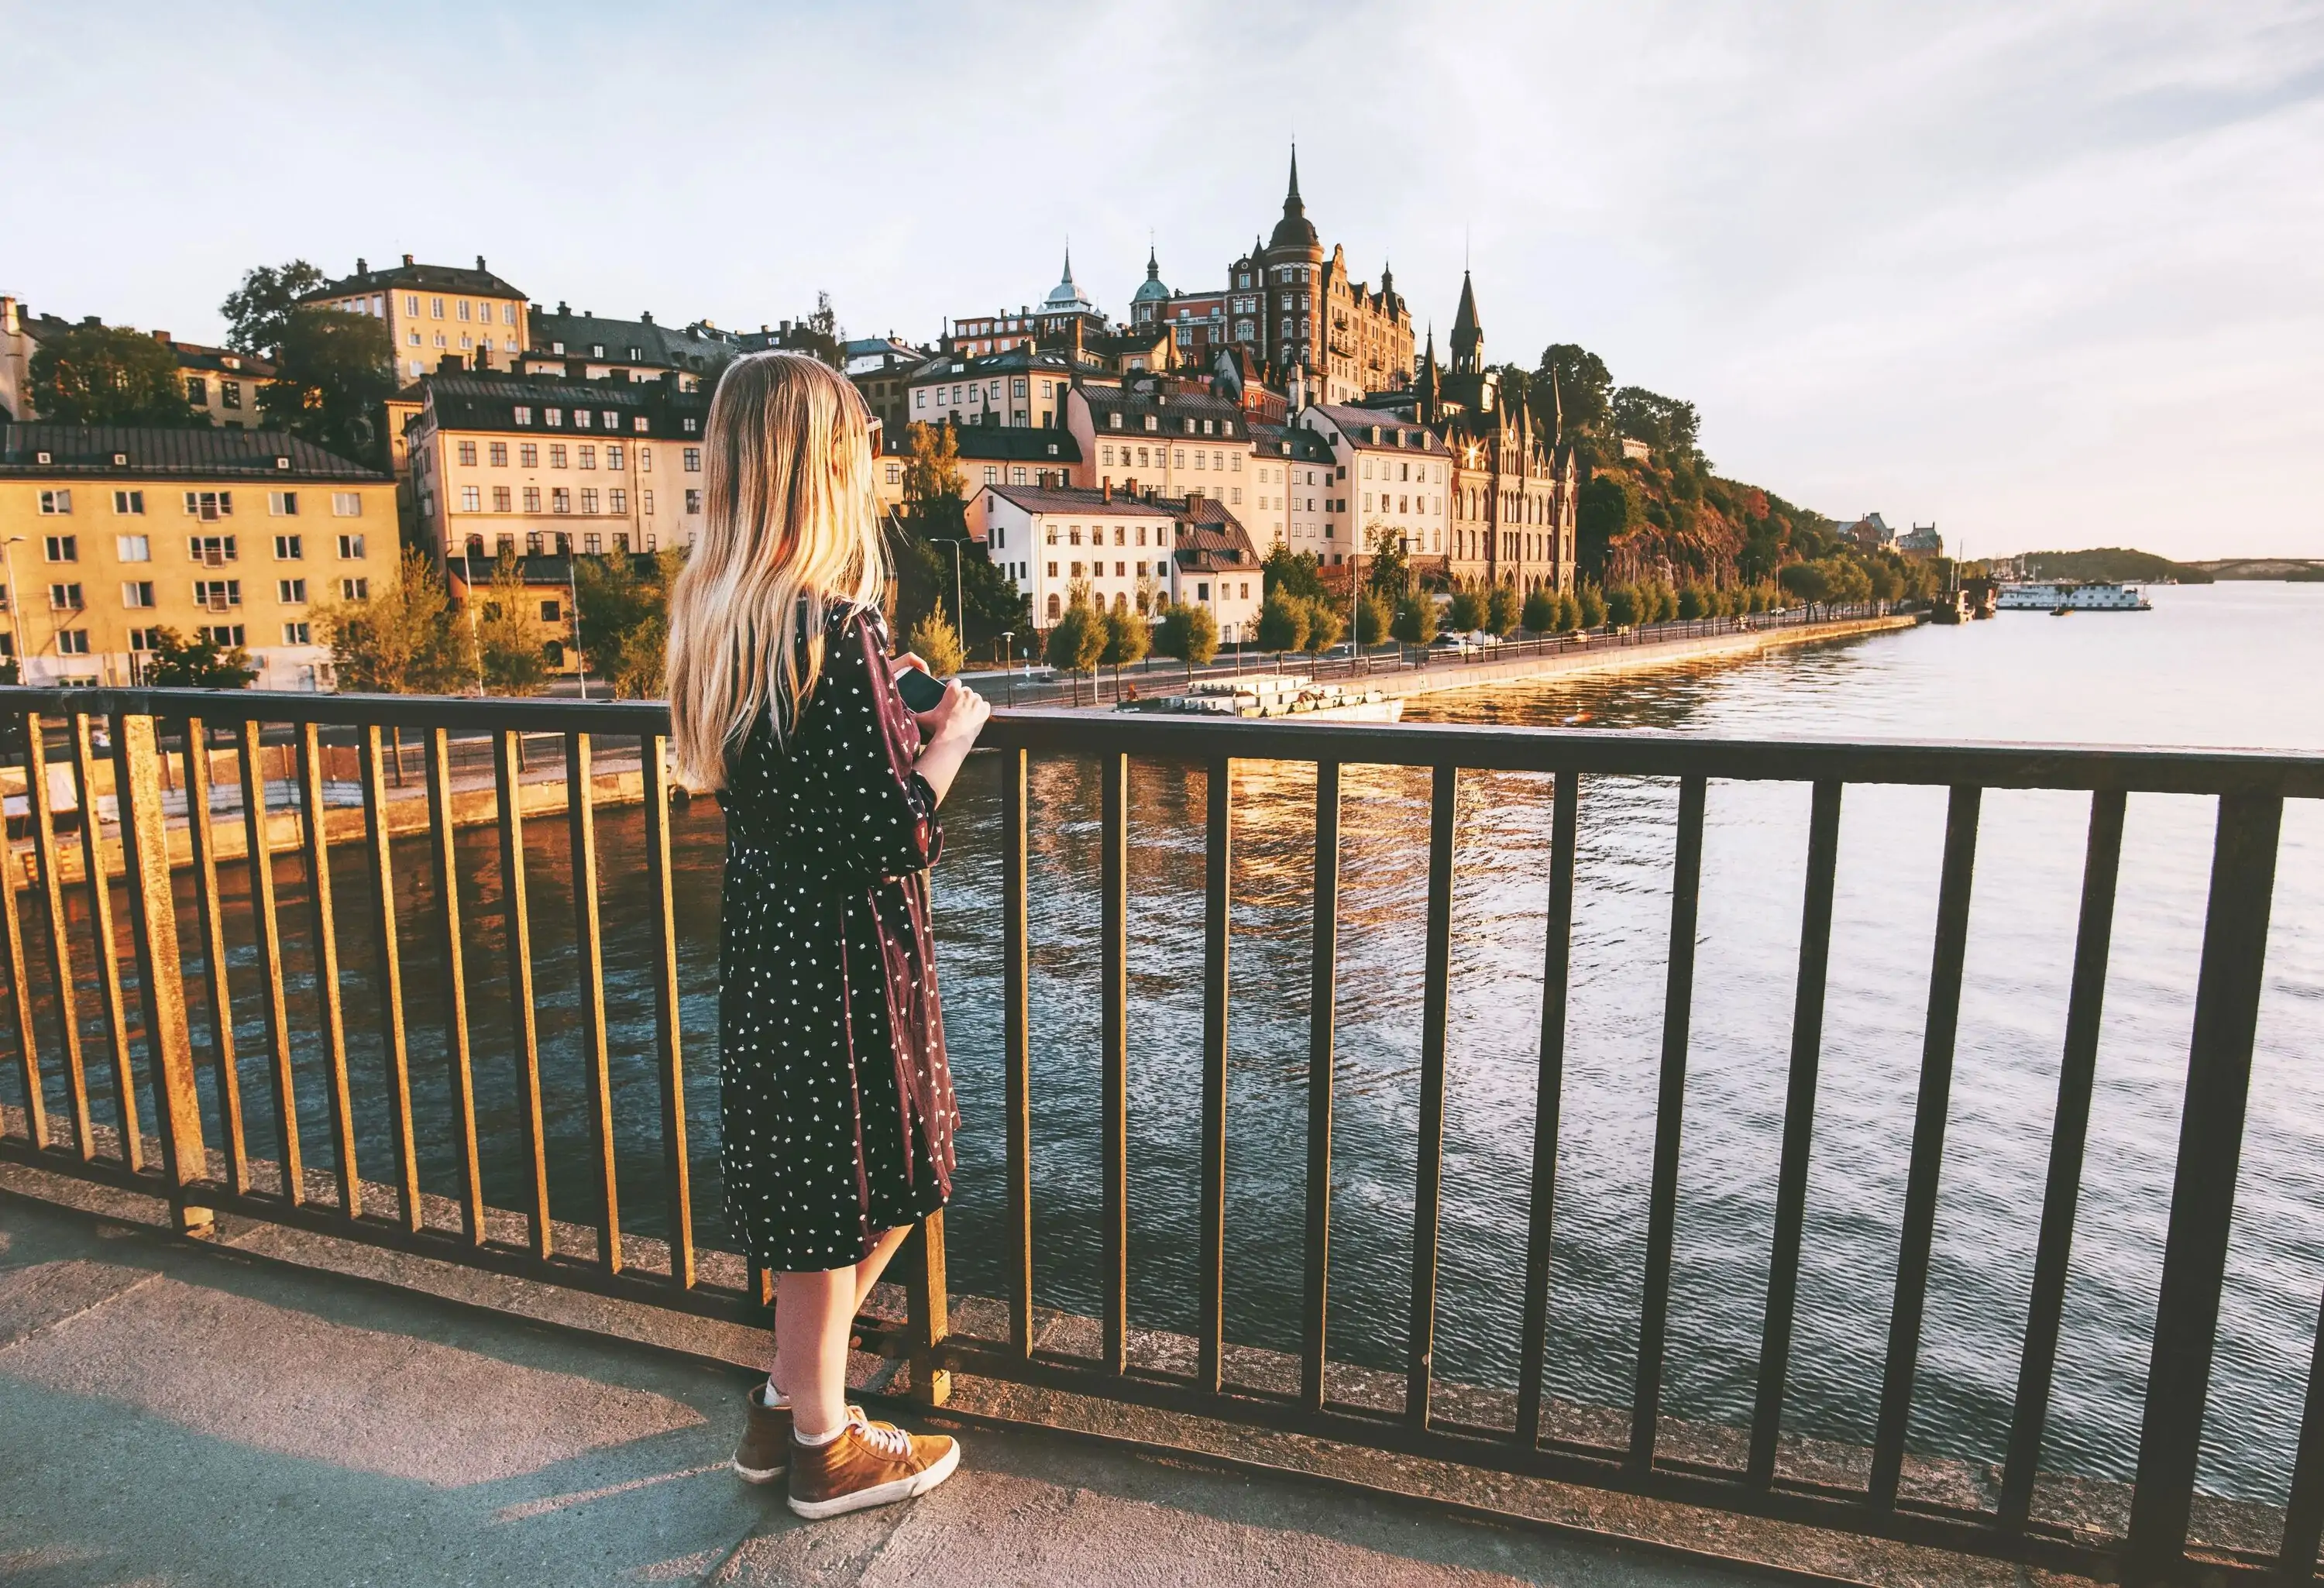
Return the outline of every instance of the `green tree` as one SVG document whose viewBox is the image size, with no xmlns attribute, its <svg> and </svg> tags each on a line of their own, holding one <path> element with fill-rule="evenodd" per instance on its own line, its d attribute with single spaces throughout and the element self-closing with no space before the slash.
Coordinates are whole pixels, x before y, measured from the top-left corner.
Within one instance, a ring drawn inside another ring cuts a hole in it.
<svg viewBox="0 0 2324 1588">
<path fill-rule="evenodd" d="M 1359 644 L 1365 646 L 1376 645 L 1389 638 L 1395 617 L 1395 607 L 1387 594 L 1374 591 L 1360 597 L 1356 607 L 1356 637 Z"/>
<path fill-rule="evenodd" d="M 1385 595 L 1392 600 L 1403 594 L 1409 582 L 1409 567 L 1402 538 L 1394 529 L 1384 525 L 1374 525 L 1370 535 L 1370 559 L 1365 580 L 1368 588 Z"/>
<path fill-rule="evenodd" d="M 1279 669 L 1285 653 L 1304 649 L 1312 602 L 1279 588 L 1270 590 L 1263 603 L 1258 621 L 1256 637 L 1260 649 L 1277 652 Z"/>
<path fill-rule="evenodd" d="M 300 300 L 328 284 L 326 273 L 303 259 L 294 259 L 281 267 L 258 266 L 245 272 L 241 287 L 230 293 L 220 307 L 228 327 L 227 346 L 244 354 L 265 357 L 284 342 L 289 319 L 300 306 Z"/>
<path fill-rule="evenodd" d="M 958 673 L 964 664 L 964 652 L 958 632 L 941 611 L 931 612 L 911 629 L 906 639 L 907 649 L 919 656 L 934 677 L 944 679 Z"/>
<path fill-rule="evenodd" d="M 1612 395 L 1615 423 L 1621 436 L 1647 442 L 1658 455 L 1692 461 L 1695 456 L 1700 418 L 1692 402 L 1663 396 L 1641 387 L 1630 386 L 1618 389 Z"/>
<path fill-rule="evenodd" d="M 1646 522 L 1643 495 L 1636 482 L 1624 474 L 1599 474 L 1589 480 L 1579 492 L 1576 517 L 1576 557 L 1582 566 L 1594 574 L 1604 569 L 1610 542 Z"/>
<path fill-rule="evenodd" d="M 290 313 L 272 356 L 277 367 L 276 380 L 261 389 L 258 404 L 269 423 L 327 450 L 381 467 L 387 463 L 387 439 L 382 432 L 383 406 L 395 390 L 392 350 L 383 320 L 318 307 L 300 307 Z"/>
<path fill-rule="evenodd" d="M 1595 355 L 1574 344 L 1554 344 L 1545 349 L 1531 385 L 1536 412 L 1563 415 L 1563 439 L 1587 437 L 1608 437 L 1611 432 L 1613 380 L 1605 364 Z"/>
<path fill-rule="evenodd" d="M 1159 654 L 1181 660 L 1185 666 L 1190 684 L 1194 668 L 1208 664 L 1216 655 L 1219 640 L 1217 621 L 1207 606 L 1184 602 L 1170 606 L 1154 632 L 1154 650 Z"/>
<path fill-rule="evenodd" d="M 45 421 L 69 424 L 189 427 L 207 422 L 190 406 L 174 351 L 154 338 L 126 328 L 82 324 L 39 343 L 31 360 L 29 401 L 33 411 Z"/>
<path fill-rule="evenodd" d="M 1634 626 L 1644 621 L 1640 616 L 1641 607 L 1637 588 L 1631 584 L 1616 585 L 1605 592 L 1605 601 L 1609 620 L 1618 627 Z"/>
<path fill-rule="evenodd" d="M 1492 586 L 1487 596 L 1484 628 L 1495 636 L 1505 637 L 1517 626 L 1523 605 L 1513 580 L 1502 580 Z"/>
<path fill-rule="evenodd" d="M 1069 587 L 1068 603 L 1059 623 L 1048 632 L 1045 656 L 1050 666 L 1074 679 L 1074 703 L 1078 706 L 1078 683 L 1081 673 L 1089 672 L 1093 675 L 1108 644 L 1104 616 L 1093 607 L 1087 581 L 1076 581 Z"/>
<path fill-rule="evenodd" d="M 312 614 L 322 642 L 331 649 L 337 687 L 352 692 L 444 694 L 462 691 L 474 676 L 468 630 L 454 609 L 448 589 L 425 552 L 405 549 L 393 574 L 376 584 L 368 600 L 321 604 Z"/>
<path fill-rule="evenodd" d="M 242 646 L 224 646 L 205 636 L 185 641 L 174 629 L 164 627 L 151 631 L 148 658 L 141 669 L 141 681 L 148 688 L 161 688 L 232 689 L 247 688 L 257 673 Z"/>
<path fill-rule="evenodd" d="M 1473 586 L 1463 586 L 1453 592 L 1449 611 L 1449 627 L 1456 632 L 1466 633 L 1483 628 L 1487 615 L 1487 605 L 1484 594 Z"/>
<path fill-rule="evenodd" d="M 1320 575 L 1320 561 L 1314 554 L 1293 551 L 1286 542 L 1278 541 L 1271 547 L 1262 564 L 1265 594 L 1271 596 L 1280 591 L 1293 597 L 1309 600 L 1325 599 L 1327 590 Z"/>
<path fill-rule="evenodd" d="M 1594 630 L 1609 621 L 1609 604 L 1605 591 L 1597 583 L 1592 582 L 1579 585 L 1575 596 L 1580 623 L 1584 630 Z"/>
<path fill-rule="evenodd" d="M 1120 669 L 1125 666 L 1134 666 L 1149 653 L 1153 637 L 1151 625 L 1143 614 L 1130 610 L 1127 605 L 1116 605 L 1104 614 L 1105 645 L 1099 660 L 1113 669 L 1117 699 L 1120 694 Z"/>
<path fill-rule="evenodd" d="M 1306 632 L 1303 648 L 1312 656 L 1318 656 L 1340 642 L 1346 634 L 1347 623 L 1336 602 L 1314 602 L 1308 604 Z"/>
<path fill-rule="evenodd" d="M 620 671 L 631 637 L 659 610 L 666 624 L 667 592 L 656 580 L 639 575 L 632 556 L 619 551 L 610 556 L 584 555 L 576 560 L 573 577 L 576 595 L 576 634 L 584 660 L 594 677 L 613 678 Z"/>
<path fill-rule="evenodd" d="M 1557 629 L 1561 607 L 1560 598 L 1555 591 L 1545 587 L 1536 587 L 1526 596 L 1521 614 L 1522 627 L 1536 634 L 1546 634 Z"/>
<path fill-rule="evenodd" d="M 1801 562 L 1786 565 L 1779 571 L 1778 581 L 1783 590 L 1794 599 L 1812 608 L 1819 602 L 1825 599 L 1829 586 L 1826 568 L 1823 564 Z"/>
<path fill-rule="evenodd" d="M 523 568 L 512 549 L 503 550 L 494 562 L 492 580 L 481 595 L 482 609 L 476 632 L 479 660 L 486 692 L 512 696 L 538 694 L 549 676 L 546 657 L 526 607 L 536 597 L 523 577 Z"/>
<path fill-rule="evenodd" d="M 1815 566 L 1824 570 L 1825 588 L 1822 599 L 1829 604 L 1863 603 L 1871 597 L 1872 583 L 1863 565 L 1852 558 L 1835 555 L 1817 561 Z"/>
<path fill-rule="evenodd" d="M 1406 645 L 1425 648 L 1434 641 L 1438 631 L 1438 609 L 1433 596 L 1425 592 L 1416 592 L 1406 596 L 1397 606 L 1392 631 L 1396 639 Z"/>
<path fill-rule="evenodd" d="M 1712 614 L 1705 589 L 1698 582 L 1689 581 L 1676 592 L 1677 617 L 1692 621 Z"/>
<path fill-rule="evenodd" d="M 903 473 L 903 495 L 907 507 L 917 520 L 924 523 L 932 516 L 947 516 L 945 503 L 958 503 L 963 499 L 966 484 L 959 465 L 957 435 L 950 425 L 914 422 L 906 428 L 906 461 Z"/>
</svg>

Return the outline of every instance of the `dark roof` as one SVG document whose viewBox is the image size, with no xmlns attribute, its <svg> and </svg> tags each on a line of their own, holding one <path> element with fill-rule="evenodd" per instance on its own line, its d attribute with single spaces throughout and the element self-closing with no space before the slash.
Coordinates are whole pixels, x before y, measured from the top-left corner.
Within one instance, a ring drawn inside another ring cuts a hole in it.
<svg viewBox="0 0 2324 1588">
<path fill-rule="evenodd" d="M 975 488 L 1007 499 L 1020 508 L 1031 512 L 1122 512 L 1176 518 L 1181 515 L 1186 503 L 1176 498 L 1148 499 L 1125 492 L 1113 492 L 1110 496 L 1101 489 L 992 484 Z"/>
<path fill-rule="evenodd" d="M 530 347 L 527 355 L 597 357 L 616 361 L 699 369 L 709 363 L 729 357 L 734 350 L 723 335 L 692 327 L 669 328 L 649 319 L 623 320 L 567 312 L 562 303 L 555 313 L 536 309 L 529 318 Z M 603 355 L 587 351 L 597 345 L 605 347 Z M 557 342 L 565 345 L 562 355 L 551 350 Z M 629 355 L 632 347 L 639 349 L 636 358 Z"/>
<path fill-rule="evenodd" d="M 1112 427 L 1102 416 L 1120 411 L 1124 416 L 1123 432 L 1144 432 L 1145 416 L 1157 416 L 1159 434 L 1184 438 L 1187 433 L 1183 421 L 1193 421 L 1198 438 L 1204 420 L 1214 424 L 1213 436 L 1232 439 L 1248 436 L 1250 428 L 1241 405 L 1231 400 L 1197 393 L 1155 394 L 1120 388 L 1084 387 L 1081 391 L 1092 411 L 1096 429 L 1111 434 Z"/>
<path fill-rule="evenodd" d="M 1180 502 L 1180 533 L 1173 555 L 1179 568 L 1199 571 L 1234 568 L 1253 568 L 1260 561 L 1246 530 L 1223 503 L 1215 498 L 1199 497 Z"/>
<path fill-rule="evenodd" d="M 1082 460 L 1078 447 L 1070 430 L 1024 426 L 991 426 L 965 425 L 954 427 L 961 460 L 980 462 L 1022 461 L 1053 466 L 1076 464 Z M 909 456 L 909 439 L 899 434 L 886 438 L 888 456 Z"/>
<path fill-rule="evenodd" d="M 161 428 L 33 423 L 0 427 L 0 474 L 109 477 L 171 476 L 227 480 L 320 479 L 380 483 L 392 477 L 281 432 L 225 427 Z M 51 455 L 47 464 L 38 461 L 42 452 Z"/>
<path fill-rule="evenodd" d="M 1443 453 L 1449 449 L 1430 429 L 1408 420 L 1402 421 L 1379 409 L 1315 403 L 1314 409 L 1332 420 L 1356 446 L 1368 449 L 1377 448 L 1391 451 L 1429 451 Z M 1369 439 L 1373 427 L 1379 427 L 1382 438 L 1376 442 Z M 1400 448 L 1396 441 L 1396 432 L 1402 431 L 1407 439 Z"/>
<path fill-rule="evenodd" d="M 421 377 L 421 394 L 441 428 L 500 429 L 525 435 L 589 439 L 602 434 L 613 439 L 615 432 L 574 427 L 549 428 L 540 414 L 531 424 L 518 426 L 512 412 L 517 405 L 599 412 L 611 409 L 623 413 L 621 437 L 642 434 L 665 439 L 698 436 L 703 426 L 689 433 L 678 422 L 683 415 L 702 419 L 708 410 L 708 393 L 678 392 L 668 378 L 652 382 L 572 380 L 552 376 L 459 372 Z M 648 417 L 650 430 L 637 433 L 632 421 L 638 415 Z"/>
<path fill-rule="evenodd" d="M 1298 188 L 1296 147 L 1291 153 L 1288 188 L 1283 208 L 1283 214 L 1268 242 L 1268 250 L 1320 250 L 1317 232 L 1306 217 Z"/>
<path fill-rule="evenodd" d="M 1270 456 L 1292 457 L 1296 461 L 1328 462 L 1332 460 L 1332 451 L 1323 435 L 1303 426 L 1253 424 L 1249 428 L 1255 448 Z M 1286 454 L 1282 448 L 1286 440 L 1291 448 Z"/>
<path fill-rule="evenodd" d="M 1079 372 L 1066 350 L 1056 347 L 1030 348 L 1021 346 L 1003 352 L 974 356 L 939 353 L 910 374 L 910 383 L 916 384 L 929 381 L 970 380 L 1035 368 L 1068 376 Z"/>
<path fill-rule="evenodd" d="M 302 302 L 381 290 L 418 288 L 524 300 L 528 295 L 488 270 L 481 254 L 473 268 L 413 263 L 412 256 L 406 254 L 401 264 L 375 271 L 367 268 L 367 261 L 358 260 L 358 271 L 304 296 Z"/>
<path fill-rule="evenodd" d="M 181 368 L 214 372 L 260 379 L 272 378 L 276 373 L 276 366 L 267 360 L 227 348 L 168 339 L 163 342 L 176 355 Z"/>
</svg>

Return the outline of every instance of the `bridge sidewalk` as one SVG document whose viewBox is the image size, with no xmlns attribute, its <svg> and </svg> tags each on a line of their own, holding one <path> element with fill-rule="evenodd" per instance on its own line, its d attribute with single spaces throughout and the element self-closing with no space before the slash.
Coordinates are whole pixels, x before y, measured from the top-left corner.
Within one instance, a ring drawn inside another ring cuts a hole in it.
<svg viewBox="0 0 2324 1588">
<path fill-rule="evenodd" d="M 920 1501 L 816 1525 L 798 1523 L 775 1492 L 747 1489 L 726 1470 L 743 1377 L 639 1344 L 594 1339 L 338 1275 L 288 1269 L 0 1190 L 0 1578 L 30 1585 L 392 1583 L 1046 1584 L 1558 1584 L 1562 1588 L 1667 1588 L 1768 1579 L 1456 1518 L 1425 1507 L 1101 1449 L 1061 1435 L 969 1428 L 962 1475 Z"/>
</svg>

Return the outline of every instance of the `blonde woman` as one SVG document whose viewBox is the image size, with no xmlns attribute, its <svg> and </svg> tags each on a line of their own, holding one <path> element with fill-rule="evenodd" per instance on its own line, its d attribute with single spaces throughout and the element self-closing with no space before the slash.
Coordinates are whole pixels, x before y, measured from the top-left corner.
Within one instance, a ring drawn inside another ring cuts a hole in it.
<svg viewBox="0 0 2324 1588">
<path fill-rule="evenodd" d="M 990 710 L 954 679 L 927 712 L 908 709 L 894 681 L 917 658 L 891 659 L 881 608 L 886 576 L 865 411 L 849 382 L 811 357 L 770 353 L 737 360 L 718 384 L 707 421 L 707 524 L 672 591 L 668 675 L 673 749 L 683 778 L 717 791 L 728 822 L 721 955 L 721 1154 L 728 1218 L 757 1263 L 776 1276 L 776 1357 L 768 1383 L 752 1389 L 734 1469 L 754 1484 L 788 1475 L 790 1509 L 814 1519 L 900 1500 L 935 1487 L 957 1466 L 958 1445 L 868 1420 L 844 1399 L 849 1326 L 907 1231 L 948 1198 L 957 1118 L 938 1009 L 925 872 L 942 847 L 936 812 Z"/>
</svg>

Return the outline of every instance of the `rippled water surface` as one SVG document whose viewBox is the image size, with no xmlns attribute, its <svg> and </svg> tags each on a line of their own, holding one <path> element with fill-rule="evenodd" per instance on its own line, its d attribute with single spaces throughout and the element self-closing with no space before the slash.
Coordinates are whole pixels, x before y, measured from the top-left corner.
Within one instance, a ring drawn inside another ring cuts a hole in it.
<svg viewBox="0 0 2324 1588">
<path fill-rule="evenodd" d="M 1659 671 L 1422 697 L 1409 719 L 1548 725 L 1586 711 L 1596 726 L 1756 737 L 1795 735 L 2324 747 L 2324 586 L 2156 589 L 2151 614 L 2018 614 Z M 2004 790 L 1986 797 L 1914 1445 L 1997 1461 L 2006 1436 L 2054 1100 L 2089 799 Z M 1927 992 L 1945 798 L 1941 789 L 1848 789 L 1789 1417 L 1793 1430 L 1868 1441 L 1877 1411 Z M 1709 794 L 1665 1405 L 1674 1416 L 1748 1422 L 1772 1222 L 1807 828 L 1806 787 L 1713 782 Z M 2141 796 L 2131 802 L 2090 1139 L 2047 1461 L 2052 1468 L 2124 1475 L 2133 1465 L 2190 1020 L 2213 815 L 2209 800 Z M 1674 784 L 1600 778 L 1583 784 L 1548 1367 L 1554 1393 L 1626 1405 L 1634 1362 L 1665 978 Z M 1459 801 L 1437 1372 L 1477 1383 L 1516 1380 L 1551 816 L 1546 779 L 1469 773 Z M 2287 811 L 2204 1479 L 2218 1491 L 2282 1500 L 2324 1272 L 2324 889 L 2318 811 Z M 1351 767 L 1345 776 L 1333 1241 L 1333 1354 L 1400 1370 L 1407 1303 L 1425 942 L 1426 774 Z M 1296 1348 L 1304 1199 L 1313 773 L 1248 762 L 1236 767 L 1228 1324 L 1237 1340 Z M 1204 778 L 1199 769 L 1133 765 L 1130 930 L 1132 1316 L 1140 1325 L 1190 1327 L 1195 1294 Z M 1098 780 L 1088 764 L 1037 760 L 1030 777 L 1034 1186 L 1040 1299 L 1088 1313 L 1100 1305 Z M 947 853 L 936 875 L 946 1023 L 966 1122 L 950 1248 L 956 1288 L 1000 1295 L 1004 1259 L 996 763 L 975 757 L 945 807 Z M 638 813 L 604 811 L 599 825 L 623 1214 L 633 1229 L 663 1227 Z M 536 821 L 527 841 L 554 1198 L 560 1214 L 593 1219 L 563 823 Z M 716 1171 L 715 930 L 722 835 L 715 807 L 699 801 L 674 824 L 698 1233 L 723 1244 Z M 523 1205 L 497 853 L 488 832 L 462 836 L 472 1022 L 492 1200 Z M 398 856 L 419 1129 L 429 1188 L 451 1191 L 439 970 L 422 851 Z M 351 854 L 337 880 L 364 1172 L 388 1166 L 364 887 Z M 301 1053 L 309 1161 L 329 1163 L 318 1048 Z M 230 873 L 228 929 L 242 984 L 254 978 L 244 880 Z M 254 1150 L 273 1140 L 262 1066 L 244 1065 Z M 257 1004 L 236 992 L 244 1054 L 261 1048 Z M 305 919 L 296 865 L 283 863 L 284 921 Z M 303 948 L 290 967 L 294 1018 L 312 992 Z"/>
</svg>

